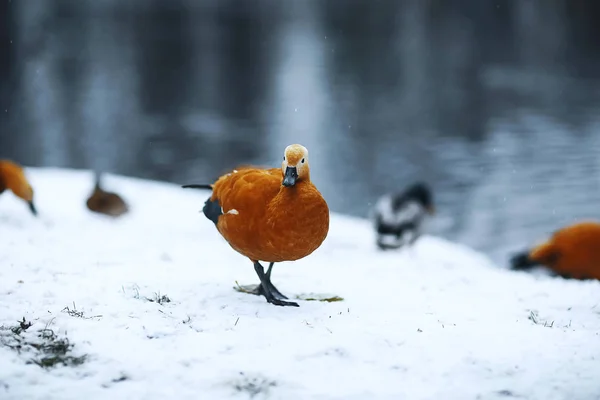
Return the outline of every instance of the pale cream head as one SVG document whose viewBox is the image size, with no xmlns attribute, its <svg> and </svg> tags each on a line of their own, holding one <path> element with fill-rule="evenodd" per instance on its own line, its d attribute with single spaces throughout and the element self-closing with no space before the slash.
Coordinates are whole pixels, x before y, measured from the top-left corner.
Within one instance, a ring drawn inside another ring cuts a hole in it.
<svg viewBox="0 0 600 400">
<path fill-rule="evenodd" d="M 303 146 L 299 144 L 293 144 L 286 147 L 283 158 L 282 165 L 282 172 L 284 176 L 283 186 L 294 186 L 297 180 L 304 180 L 309 181 L 310 177 L 308 157 L 308 150 Z"/>
</svg>

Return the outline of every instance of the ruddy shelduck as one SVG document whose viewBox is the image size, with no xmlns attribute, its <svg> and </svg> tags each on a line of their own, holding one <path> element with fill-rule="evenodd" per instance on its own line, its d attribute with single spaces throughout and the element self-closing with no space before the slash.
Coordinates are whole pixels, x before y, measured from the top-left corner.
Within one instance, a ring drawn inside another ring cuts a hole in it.
<svg viewBox="0 0 600 400">
<path fill-rule="evenodd" d="M 126 203 L 118 194 L 104 190 L 101 183 L 101 172 L 95 172 L 95 185 L 93 190 L 86 202 L 86 205 L 89 210 L 93 212 L 107 215 L 113 217 L 118 217 L 128 212 L 128 206 Z"/>
<path fill-rule="evenodd" d="M 27 203 L 32 214 L 37 216 L 38 212 L 34 203 L 34 192 L 21 166 L 14 162 L 9 160 L 0 160 L 0 193 L 4 192 L 7 189 L 11 190 L 15 195 L 23 200 Z"/>
<path fill-rule="evenodd" d="M 565 227 L 555 232 L 549 240 L 531 249 L 515 255 L 511 259 L 511 269 L 516 270 L 526 270 L 536 266 L 544 266 L 562 277 L 578 279 L 600 279 L 600 223 L 585 221 Z"/>
<path fill-rule="evenodd" d="M 269 303 L 281 306 L 298 306 L 296 302 L 285 301 L 286 297 L 271 283 L 271 274 L 274 263 L 278 262 L 299 260 L 313 253 L 326 239 L 329 229 L 329 208 L 324 198 L 311 181 L 307 148 L 298 144 L 292 144 L 285 149 L 281 168 L 260 169 L 246 166 L 221 176 L 213 185 L 183 185 L 184 188 L 212 189 L 212 195 L 207 199 L 203 208 L 204 215 L 215 224 L 217 229 L 234 250 L 250 259 L 261 282 L 250 293 L 264 296 Z M 266 274 L 260 261 L 270 262 Z"/>
</svg>

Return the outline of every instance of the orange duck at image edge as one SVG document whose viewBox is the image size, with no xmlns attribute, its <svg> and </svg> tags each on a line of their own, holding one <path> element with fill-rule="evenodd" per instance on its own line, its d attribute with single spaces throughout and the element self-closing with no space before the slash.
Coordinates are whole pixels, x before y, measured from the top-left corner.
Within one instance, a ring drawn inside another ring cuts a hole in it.
<svg viewBox="0 0 600 400">
<path fill-rule="evenodd" d="M 33 199 L 34 195 L 34 191 L 26 177 L 23 168 L 15 162 L 8 160 L 0 160 L 0 194 L 7 189 L 11 190 L 13 194 L 20 198 L 27 203 L 32 214 L 37 217 L 38 213 Z"/>
<path fill-rule="evenodd" d="M 600 223 L 588 221 L 567 226 L 555 232 L 549 240 L 542 244 L 512 257 L 510 266 L 514 270 L 527 270 L 537 265 L 541 265 L 566 278 L 583 279 L 600 279 Z"/>
</svg>

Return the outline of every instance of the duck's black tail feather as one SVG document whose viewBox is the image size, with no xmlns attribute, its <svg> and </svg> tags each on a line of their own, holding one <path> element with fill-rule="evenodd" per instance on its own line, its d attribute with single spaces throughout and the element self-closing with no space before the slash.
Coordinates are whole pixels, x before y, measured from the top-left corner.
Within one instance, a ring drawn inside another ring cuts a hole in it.
<svg viewBox="0 0 600 400">
<path fill-rule="evenodd" d="M 182 188 L 205 189 L 211 190 L 213 189 L 212 185 L 208 184 L 185 184 L 187 185 L 182 185 Z"/>
<path fill-rule="evenodd" d="M 523 251 L 513 255 L 510 259 L 510 268 L 513 270 L 528 270 L 534 267 L 539 265 L 539 263 L 535 261 L 530 258 L 530 251 Z"/>
<path fill-rule="evenodd" d="M 223 215 L 222 209 L 218 201 L 218 200 L 211 201 L 210 196 L 206 201 L 203 210 L 204 215 L 216 225 L 218 224 L 218 220 L 221 215 Z"/>
</svg>

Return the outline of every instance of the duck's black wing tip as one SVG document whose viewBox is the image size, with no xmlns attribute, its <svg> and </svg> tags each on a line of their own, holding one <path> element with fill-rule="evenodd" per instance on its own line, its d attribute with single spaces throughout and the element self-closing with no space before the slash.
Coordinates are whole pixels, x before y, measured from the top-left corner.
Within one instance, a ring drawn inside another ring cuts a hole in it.
<svg viewBox="0 0 600 400">
<path fill-rule="evenodd" d="M 212 185 L 208 184 L 187 184 L 180 187 L 184 188 L 203 189 L 213 190 Z"/>
</svg>

